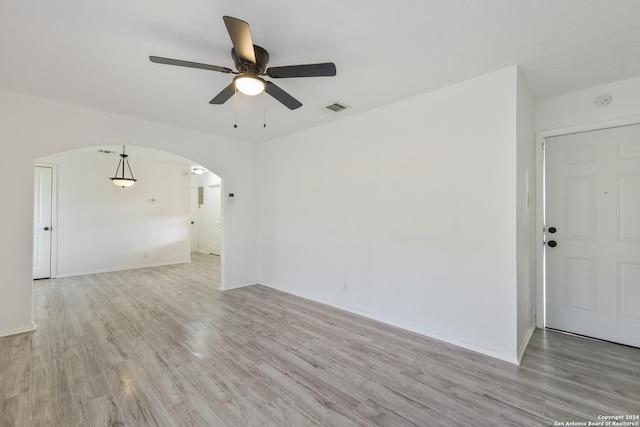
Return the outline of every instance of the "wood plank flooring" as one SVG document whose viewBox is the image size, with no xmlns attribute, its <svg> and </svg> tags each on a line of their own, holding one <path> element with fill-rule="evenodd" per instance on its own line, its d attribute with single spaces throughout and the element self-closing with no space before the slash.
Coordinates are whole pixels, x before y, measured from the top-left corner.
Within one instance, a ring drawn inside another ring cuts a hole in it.
<svg viewBox="0 0 640 427">
<path fill-rule="evenodd" d="M 452 426 L 553 426 L 555 421 L 597 421 L 598 415 L 640 415 L 640 350 L 537 330 L 520 367 L 261 286 L 255 286 L 224 292 L 218 290 L 220 273 L 219 258 L 194 253 L 193 263 L 34 282 L 36 332 L 0 338 L 0 426 L 304 426 L 311 425 Z"/>
</svg>

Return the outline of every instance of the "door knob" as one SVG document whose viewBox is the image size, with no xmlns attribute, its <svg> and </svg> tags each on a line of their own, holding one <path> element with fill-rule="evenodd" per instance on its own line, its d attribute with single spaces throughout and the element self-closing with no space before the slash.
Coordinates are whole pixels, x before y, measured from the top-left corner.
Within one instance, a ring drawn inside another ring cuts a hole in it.
<svg viewBox="0 0 640 427">
<path fill-rule="evenodd" d="M 44 227 L 44 231 L 46 231 L 50 230 L 50 227 Z"/>
<path fill-rule="evenodd" d="M 553 240 L 551 240 L 546 244 L 550 247 L 552 247 L 552 248 L 557 246 L 557 242 Z"/>
<path fill-rule="evenodd" d="M 550 232 L 548 233 L 552 233 L 550 234 L 556 233 L 557 229 L 554 227 L 549 227 L 548 231 Z"/>
</svg>

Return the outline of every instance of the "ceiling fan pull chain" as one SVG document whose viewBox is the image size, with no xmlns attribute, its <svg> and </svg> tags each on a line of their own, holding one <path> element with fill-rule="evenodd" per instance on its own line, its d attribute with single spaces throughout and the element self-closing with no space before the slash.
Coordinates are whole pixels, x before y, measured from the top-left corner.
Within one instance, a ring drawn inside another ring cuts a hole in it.
<svg viewBox="0 0 640 427">
<path fill-rule="evenodd" d="M 234 128 L 236 128 L 238 127 L 237 122 L 237 89 L 238 88 L 234 89 Z"/>
<path fill-rule="evenodd" d="M 267 125 L 266 124 L 266 92 L 263 92 L 263 126 L 265 129 Z"/>
</svg>

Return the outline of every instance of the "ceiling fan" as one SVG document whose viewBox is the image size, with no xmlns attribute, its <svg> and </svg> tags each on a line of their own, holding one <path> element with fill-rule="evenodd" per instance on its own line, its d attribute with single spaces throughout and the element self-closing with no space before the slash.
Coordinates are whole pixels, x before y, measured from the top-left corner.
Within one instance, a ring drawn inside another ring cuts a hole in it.
<svg viewBox="0 0 640 427">
<path fill-rule="evenodd" d="M 291 110 L 297 109 L 302 106 L 300 102 L 275 84 L 260 77 L 267 76 L 274 79 L 282 78 L 336 76 L 336 68 L 334 63 L 324 63 L 284 66 L 266 68 L 269 60 L 268 52 L 261 47 L 253 44 L 249 24 L 242 20 L 224 15 L 223 19 L 232 42 L 231 56 L 234 61 L 237 71 L 224 67 L 154 56 L 148 57 L 152 62 L 157 63 L 202 69 L 232 74 L 236 74 L 232 82 L 208 103 L 213 104 L 224 104 L 237 90 L 248 95 L 256 95 L 264 91 Z"/>
</svg>

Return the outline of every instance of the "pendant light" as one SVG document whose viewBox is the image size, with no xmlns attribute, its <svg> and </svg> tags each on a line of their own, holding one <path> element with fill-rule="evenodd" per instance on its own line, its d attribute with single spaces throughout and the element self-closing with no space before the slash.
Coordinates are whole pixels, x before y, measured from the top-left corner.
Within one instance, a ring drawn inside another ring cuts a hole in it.
<svg viewBox="0 0 640 427">
<path fill-rule="evenodd" d="M 125 154 L 125 146 L 123 146 L 123 152 L 120 156 L 120 158 L 116 172 L 114 177 L 109 178 L 114 184 L 123 188 L 129 187 L 134 185 L 137 180 L 133 176 L 128 160 L 128 155 Z M 125 163 L 127 169 L 129 170 L 130 178 L 125 177 Z M 120 169 L 122 166 L 122 171 L 119 176 Z"/>
</svg>

